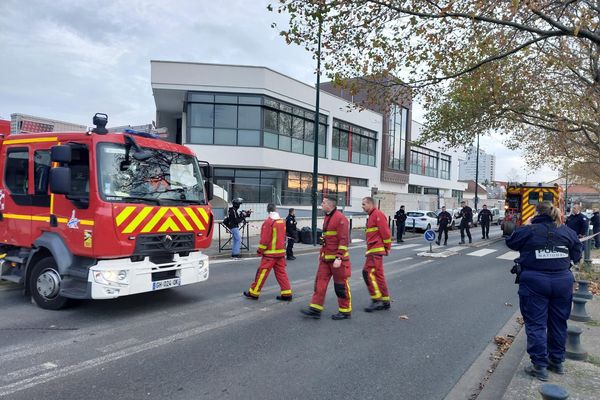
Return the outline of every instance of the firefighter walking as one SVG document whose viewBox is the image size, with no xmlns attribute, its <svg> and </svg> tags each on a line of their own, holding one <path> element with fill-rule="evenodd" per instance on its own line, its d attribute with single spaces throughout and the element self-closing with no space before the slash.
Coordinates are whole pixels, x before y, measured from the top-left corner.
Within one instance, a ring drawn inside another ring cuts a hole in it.
<svg viewBox="0 0 600 400">
<path fill-rule="evenodd" d="M 367 249 L 365 254 L 366 258 L 362 273 L 371 297 L 371 304 L 365 308 L 365 312 L 370 312 L 390 309 L 390 298 L 384 273 L 383 260 L 383 255 L 387 256 L 391 248 L 391 232 L 387 223 L 387 218 L 385 214 L 375 207 L 374 199 L 370 197 L 366 197 L 362 199 L 362 208 L 368 215 L 366 230 L 366 237 Z"/>
<path fill-rule="evenodd" d="M 336 197 L 324 197 L 321 205 L 325 215 L 323 226 L 322 247 L 319 258 L 319 264 L 315 280 L 314 291 L 309 307 L 300 311 L 308 317 L 319 319 L 324 308 L 324 302 L 329 282 L 333 276 L 335 294 L 338 299 L 338 313 L 332 315 L 332 319 L 337 320 L 350 319 L 352 310 L 349 280 L 351 273 L 351 265 L 348 251 L 349 227 L 347 218 L 336 208 L 337 202 Z"/>
<path fill-rule="evenodd" d="M 275 277 L 280 287 L 280 295 L 276 297 L 277 300 L 286 301 L 292 301 L 292 292 L 290 282 L 286 270 L 286 263 L 285 259 L 286 251 L 285 246 L 286 230 L 286 226 L 285 222 L 276 211 L 276 206 L 271 203 L 266 206 L 270 216 L 262 223 L 260 241 L 258 246 L 257 253 L 262 256 L 261 262 L 256 274 L 255 278 L 248 291 L 242 292 L 245 297 L 256 301 L 260 297 L 261 290 L 272 269 L 274 270 Z"/>
</svg>

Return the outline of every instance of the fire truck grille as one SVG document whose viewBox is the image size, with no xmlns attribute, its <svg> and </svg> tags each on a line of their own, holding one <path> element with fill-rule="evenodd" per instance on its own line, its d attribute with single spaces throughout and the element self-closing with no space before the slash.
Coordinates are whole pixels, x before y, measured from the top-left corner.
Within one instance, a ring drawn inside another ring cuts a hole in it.
<svg viewBox="0 0 600 400">
<path fill-rule="evenodd" d="M 177 253 L 191 251 L 194 249 L 194 233 L 174 233 L 172 234 L 159 234 L 139 235 L 136 239 L 136 243 L 134 253 L 136 255 L 152 255 L 168 253 Z"/>
</svg>

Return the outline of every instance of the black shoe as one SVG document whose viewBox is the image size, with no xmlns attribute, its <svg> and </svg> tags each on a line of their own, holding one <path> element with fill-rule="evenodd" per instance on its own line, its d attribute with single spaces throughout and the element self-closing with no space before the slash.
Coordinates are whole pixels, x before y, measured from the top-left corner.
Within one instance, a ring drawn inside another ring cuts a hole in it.
<svg viewBox="0 0 600 400">
<path fill-rule="evenodd" d="M 244 296 L 249 299 L 254 300 L 258 300 L 258 296 L 255 296 L 245 291 L 243 292 L 243 296 Z"/>
<path fill-rule="evenodd" d="M 486 236 L 486 239 L 489 239 L 489 236 Z"/>
<path fill-rule="evenodd" d="M 444 246 L 447 246 L 447 242 L 444 242 Z"/>
<path fill-rule="evenodd" d="M 389 301 L 382 301 L 380 305 L 379 303 L 377 310 L 389 310 L 391 307 L 391 305 Z"/>
<path fill-rule="evenodd" d="M 276 299 L 282 301 L 288 301 L 288 302 L 292 301 L 292 296 L 284 296 L 278 295 L 280 296 L 276 296 Z"/>
<path fill-rule="evenodd" d="M 439 246 L 440 244 L 440 242 L 439 241 L 434 242 L 437 243 L 435 244 Z"/>
<path fill-rule="evenodd" d="M 294 260 L 297 258 L 294 256 L 290 256 L 285 259 L 289 260 Z"/>
<path fill-rule="evenodd" d="M 459 245 L 461 245 L 465 244 L 465 241 L 463 240 L 462 239 L 459 243 Z"/>
<path fill-rule="evenodd" d="M 349 319 L 351 318 L 351 314 L 349 313 L 338 312 L 337 314 L 334 314 L 330 317 L 334 320 L 340 320 Z"/>
<path fill-rule="evenodd" d="M 399 242 L 404 242 L 404 240 L 400 239 Z"/>
<path fill-rule="evenodd" d="M 372 300 L 371 304 L 367 307 L 365 307 L 364 311 L 367 312 L 373 312 L 379 310 L 380 310 L 381 302 L 380 300 Z"/>
<path fill-rule="evenodd" d="M 485 240 L 486 239 L 484 235 L 482 238 L 482 240 Z"/>
<path fill-rule="evenodd" d="M 550 360 L 547 369 L 548 370 L 555 373 L 560 375 L 564 375 L 565 374 L 565 370 L 562 362 L 560 362 L 556 363 Z"/>
<path fill-rule="evenodd" d="M 548 381 L 548 372 L 546 367 L 541 367 L 534 364 L 530 364 L 524 368 L 525 373 L 526 373 L 531 376 L 536 378 L 541 381 Z"/>
<path fill-rule="evenodd" d="M 299 311 L 303 314 L 308 317 L 315 319 L 320 319 L 321 317 L 321 312 L 312 308 L 308 307 L 309 308 L 302 309 Z"/>
<path fill-rule="evenodd" d="M 470 238 L 469 240 L 469 244 L 472 244 L 472 240 Z"/>
<path fill-rule="evenodd" d="M 242 256 L 240 255 L 233 255 L 230 257 L 234 260 L 241 260 L 242 258 Z"/>
</svg>

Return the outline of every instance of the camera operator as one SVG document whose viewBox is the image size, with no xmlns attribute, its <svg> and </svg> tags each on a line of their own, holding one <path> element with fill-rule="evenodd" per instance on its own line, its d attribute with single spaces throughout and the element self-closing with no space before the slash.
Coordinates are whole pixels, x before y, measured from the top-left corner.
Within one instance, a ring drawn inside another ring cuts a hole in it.
<svg viewBox="0 0 600 400">
<path fill-rule="evenodd" d="M 230 207 L 228 211 L 227 224 L 228 229 L 231 231 L 232 237 L 232 259 L 241 259 L 240 251 L 241 247 L 241 239 L 240 224 L 245 223 L 245 219 L 251 215 L 252 210 L 239 210 L 241 205 L 243 202 L 243 198 L 237 198 L 232 201 L 232 207 Z"/>
</svg>

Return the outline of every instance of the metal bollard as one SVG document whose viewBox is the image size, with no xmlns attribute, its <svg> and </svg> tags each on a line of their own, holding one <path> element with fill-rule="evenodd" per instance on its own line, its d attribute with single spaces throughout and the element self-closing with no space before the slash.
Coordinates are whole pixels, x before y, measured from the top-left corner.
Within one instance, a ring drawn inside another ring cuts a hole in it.
<svg viewBox="0 0 600 400">
<path fill-rule="evenodd" d="M 589 239 L 585 241 L 584 246 L 584 262 L 589 263 L 591 263 L 591 248 L 592 244 L 591 239 Z"/>
<path fill-rule="evenodd" d="M 542 384 L 538 390 L 541 395 L 543 400 L 563 400 L 568 399 L 569 395 L 568 391 L 562 387 L 558 385 L 554 384 Z"/>
<path fill-rule="evenodd" d="M 590 282 L 586 280 L 577 280 L 578 286 L 578 287 L 577 291 L 573 293 L 573 296 L 590 300 L 591 299 L 593 298 L 593 294 L 589 291 L 589 287 L 588 286 Z"/>
<path fill-rule="evenodd" d="M 349 221 L 349 229 L 348 240 L 350 244 L 352 241 L 352 237 L 353 221 L 352 216 L 350 216 Z"/>
<path fill-rule="evenodd" d="M 574 360 L 586 360 L 588 356 L 588 352 L 583 349 L 581 345 L 580 336 L 583 331 L 582 328 L 575 326 L 571 326 L 569 325 L 567 329 L 567 339 L 565 355 L 568 358 Z"/>
<path fill-rule="evenodd" d="M 587 312 L 585 308 L 585 304 L 586 304 L 588 300 L 584 298 L 577 297 L 573 297 L 573 306 L 572 311 L 570 317 L 571 320 L 581 322 L 586 322 L 591 320 L 591 316 Z"/>
</svg>

